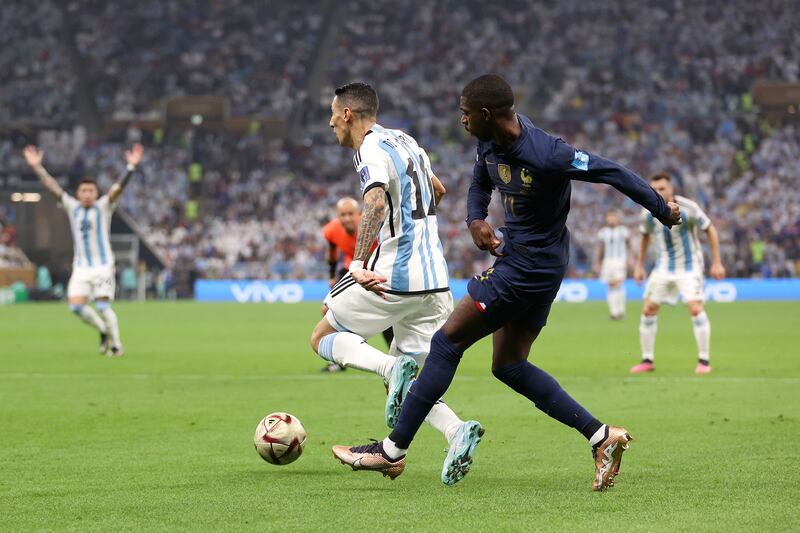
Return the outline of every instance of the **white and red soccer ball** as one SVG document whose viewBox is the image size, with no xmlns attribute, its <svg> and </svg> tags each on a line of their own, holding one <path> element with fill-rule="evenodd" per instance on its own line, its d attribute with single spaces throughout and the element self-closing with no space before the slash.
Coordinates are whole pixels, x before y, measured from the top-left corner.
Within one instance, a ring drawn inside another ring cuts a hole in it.
<svg viewBox="0 0 800 533">
<path fill-rule="evenodd" d="M 268 415 L 259 422 L 254 435 L 254 445 L 256 450 L 265 461 L 277 465 L 285 465 L 293 462 L 299 458 L 305 447 L 307 435 L 302 423 L 295 416 L 281 412 L 276 412 Z"/>
</svg>

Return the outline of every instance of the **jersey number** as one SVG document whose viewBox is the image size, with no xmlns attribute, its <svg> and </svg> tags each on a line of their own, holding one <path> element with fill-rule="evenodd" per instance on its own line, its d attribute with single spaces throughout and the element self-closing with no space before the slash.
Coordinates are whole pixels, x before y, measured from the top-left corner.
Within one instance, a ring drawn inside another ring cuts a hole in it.
<svg viewBox="0 0 800 533">
<path fill-rule="evenodd" d="M 411 178 L 415 188 L 416 207 L 412 212 L 412 219 L 423 219 L 431 215 L 435 215 L 435 203 L 432 182 L 425 169 L 421 168 L 424 178 L 427 182 L 427 186 L 431 194 L 431 199 L 426 211 L 423 205 L 422 194 L 418 172 L 415 169 L 413 159 L 409 158 L 406 173 Z"/>
</svg>

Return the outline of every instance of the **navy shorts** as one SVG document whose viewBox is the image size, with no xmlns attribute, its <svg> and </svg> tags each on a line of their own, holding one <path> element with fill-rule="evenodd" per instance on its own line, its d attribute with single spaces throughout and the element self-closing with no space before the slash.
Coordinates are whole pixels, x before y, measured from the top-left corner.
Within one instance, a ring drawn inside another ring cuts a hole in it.
<svg viewBox="0 0 800 533">
<path fill-rule="evenodd" d="M 497 259 L 492 267 L 470 280 L 468 284 L 468 292 L 483 315 L 486 322 L 494 331 L 512 321 L 521 322 L 531 329 L 539 329 L 545 327 L 551 306 L 558 292 L 567 268 L 568 252 L 557 246 L 538 249 L 506 246 L 504 251 L 505 255 Z"/>
</svg>

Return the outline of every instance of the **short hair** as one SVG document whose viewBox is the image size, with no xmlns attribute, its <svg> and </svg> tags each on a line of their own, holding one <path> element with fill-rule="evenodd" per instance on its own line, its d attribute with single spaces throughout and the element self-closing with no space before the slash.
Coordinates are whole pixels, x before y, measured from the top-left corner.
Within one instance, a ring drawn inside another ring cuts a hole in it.
<svg viewBox="0 0 800 533">
<path fill-rule="evenodd" d="M 354 82 L 339 87 L 335 89 L 335 94 L 343 105 L 350 108 L 353 113 L 362 116 L 373 117 L 377 116 L 379 105 L 378 95 L 372 86 L 366 83 L 360 82 Z"/>
<path fill-rule="evenodd" d="M 99 191 L 99 187 L 97 183 L 94 179 L 88 178 L 84 178 L 80 180 L 78 184 L 78 189 L 81 185 L 85 184 L 89 184 L 94 185 Z"/>
<path fill-rule="evenodd" d="M 658 173 L 651 176 L 650 178 L 650 182 L 652 182 L 664 180 L 671 183 L 671 179 L 670 175 L 666 172 L 662 172 L 664 171 Z"/>
<path fill-rule="evenodd" d="M 514 105 L 514 97 L 512 88 L 501 76 L 493 74 L 487 74 L 474 79 L 467 84 L 462 91 L 461 95 L 466 98 L 469 105 L 476 108 L 499 109 L 508 107 L 509 108 Z"/>
</svg>

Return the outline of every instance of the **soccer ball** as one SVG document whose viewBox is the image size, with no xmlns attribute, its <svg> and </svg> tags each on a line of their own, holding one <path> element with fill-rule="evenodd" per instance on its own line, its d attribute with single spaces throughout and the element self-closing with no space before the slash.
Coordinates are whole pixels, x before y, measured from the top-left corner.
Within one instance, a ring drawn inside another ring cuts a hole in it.
<svg viewBox="0 0 800 533">
<path fill-rule="evenodd" d="M 303 451 L 306 443 L 306 432 L 301 422 L 295 416 L 282 412 L 276 412 L 268 415 L 259 422 L 254 435 L 254 446 L 259 455 L 267 462 L 277 465 L 285 465 L 293 462 L 299 458 Z"/>
</svg>

